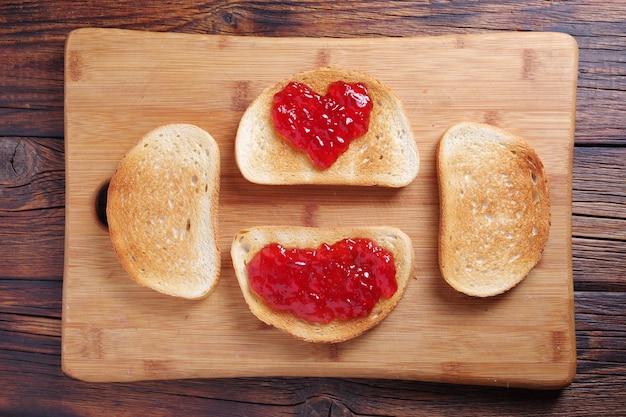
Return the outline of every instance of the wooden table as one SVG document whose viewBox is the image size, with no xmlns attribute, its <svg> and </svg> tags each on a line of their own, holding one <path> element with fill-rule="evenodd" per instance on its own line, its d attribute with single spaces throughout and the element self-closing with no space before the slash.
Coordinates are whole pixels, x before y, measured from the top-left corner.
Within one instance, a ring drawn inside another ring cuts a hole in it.
<svg viewBox="0 0 626 417">
<path fill-rule="evenodd" d="M 335 415 L 482 415 L 619 415 L 626 404 L 626 339 L 625 334 L 626 290 L 624 250 L 626 233 L 624 121 L 626 117 L 625 2 L 544 1 L 504 4 L 500 2 L 360 2 L 192 2 L 134 2 L 125 6 L 107 2 L 1 2 L 0 7 L 0 239 L 3 249 L 0 264 L 0 415 L 40 416 L 135 415 Z M 516 31 L 550 31 L 571 34 L 580 46 L 573 176 L 572 228 L 574 292 L 577 354 L 577 374 L 571 385 L 557 392 L 390 380 L 322 378 L 265 378 L 207 379 L 113 383 L 86 383 L 65 376 L 61 369 L 61 326 L 65 220 L 64 100 L 64 44 L 69 31 L 84 27 L 107 27 L 164 32 L 241 35 L 331 37 L 421 36 Z"/>
</svg>

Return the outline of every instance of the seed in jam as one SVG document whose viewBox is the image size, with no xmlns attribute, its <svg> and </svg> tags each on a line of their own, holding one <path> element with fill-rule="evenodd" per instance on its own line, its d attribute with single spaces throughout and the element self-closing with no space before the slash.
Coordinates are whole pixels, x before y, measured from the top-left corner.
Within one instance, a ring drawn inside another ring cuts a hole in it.
<svg viewBox="0 0 626 417">
<path fill-rule="evenodd" d="M 327 94 L 323 96 L 316 93 L 304 83 L 292 82 L 274 96 L 272 115 L 273 122 L 277 131 L 297 148 L 307 152 L 313 163 L 320 169 L 326 169 L 333 165 L 337 158 L 347 150 L 351 141 L 365 134 L 368 130 L 370 115 L 373 105 L 365 85 L 361 83 L 346 83 L 342 81 L 336 81 L 329 85 Z"/>
<path fill-rule="evenodd" d="M 275 311 L 290 312 L 300 318 L 313 323 L 328 323 L 336 319 L 345 321 L 369 315 L 381 297 L 389 298 L 397 291 L 396 270 L 392 253 L 368 239 L 357 238 L 341 240 L 331 245 L 324 243 L 318 248 L 299 249 L 295 248 L 286 248 L 276 243 L 269 244 L 260 250 L 247 265 L 247 270 L 251 288 L 269 304 Z"/>
</svg>

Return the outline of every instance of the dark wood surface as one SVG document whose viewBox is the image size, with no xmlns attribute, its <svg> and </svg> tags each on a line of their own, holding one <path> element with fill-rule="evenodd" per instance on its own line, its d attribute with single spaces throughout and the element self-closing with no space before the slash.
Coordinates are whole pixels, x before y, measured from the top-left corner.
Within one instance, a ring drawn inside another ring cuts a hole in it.
<svg viewBox="0 0 626 417">
<path fill-rule="evenodd" d="M 195 415 L 232 416 L 240 415 L 263 416 L 298 415 L 324 416 L 507 415 L 558 415 L 562 416 L 619 415 L 626 413 L 626 220 L 626 36 L 626 2 L 564 1 L 446 1 L 268 2 L 258 1 L 92 2 L 20 0 L 0 2 L 0 326 L 0 416 L 164 416 Z M 580 49 L 579 77 L 573 176 L 573 257 L 578 364 L 576 378 L 570 386 L 560 391 L 539 391 L 386 380 L 314 378 L 269 378 L 169 381 L 104 384 L 84 383 L 65 376 L 61 370 L 61 304 L 63 267 L 65 174 L 64 169 L 63 82 L 64 41 L 71 30 L 89 26 L 192 33 L 279 36 L 420 36 L 497 31 L 559 31 L 575 36 Z"/>
</svg>

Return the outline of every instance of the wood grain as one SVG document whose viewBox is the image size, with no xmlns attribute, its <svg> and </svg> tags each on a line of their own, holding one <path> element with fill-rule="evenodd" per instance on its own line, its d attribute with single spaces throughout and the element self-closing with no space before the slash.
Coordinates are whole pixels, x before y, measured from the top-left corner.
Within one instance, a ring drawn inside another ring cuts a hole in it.
<svg viewBox="0 0 626 417">
<path fill-rule="evenodd" d="M 66 67 L 66 124 L 67 220 L 63 331 L 63 370 L 75 377 L 92 381 L 245 376 L 322 376 L 399 378 L 509 386 L 560 387 L 572 381 L 575 360 L 570 253 L 571 168 L 577 50 L 572 39 L 559 34 L 487 35 L 428 38 L 343 40 L 212 37 L 93 29 L 74 32 L 68 40 Z M 421 179 L 402 189 L 331 187 L 278 187 L 249 185 L 237 170 L 232 149 L 237 124 L 243 110 L 262 89 L 307 66 L 334 65 L 365 70 L 386 81 L 402 98 L 421 153 Z M 356 340 L 333 346 L 305 345 L 261 324 L 246 310 L 226 254 L 237 230 L 254 225 L 287 223 L 318 226 L 384 224 L 400 227 L 412 237 L 416 254 L 416 276 L 399 306 L 380 326 Z M 124 152 L 146 131 L 161 124 L 178 121 L 196 124 L 210 131 L 222 148 L 222 172 L 220 206 L 220 242 L 225 263 L 219 288 L 208 300 L 192 303 L 166 298 L 130 282 L 116 260 L 105 229 L 94 216 L 94 195 L 109 177 Z M 551 236 L 542 260 L 523 285 L 501 297 L 483 300 L 461 296 L 442 283 L 436 260 L 438 202 L 433 153 L 439 137 L 451 123 L 466 119 L 492 122 L 528 138 L 541 156 L 550 180 L 553 218 Z M 449 60 L 464 62 L 460 67 L 448 67 Z"/>
<path fill-rule="evenodd" d="M 601 409 L 618 416 L 623 406 L 623 386 L 626 382 L 626 367 L 616 359 L 623 356 L 623 339 L 626 335 L 623 306 L 626 302 L 624 293 L 594 292 L 579 292 L 575 294 L 578 354 L 578 371 L 576 380 L 572 387 L 559 391 L 539 391 L 522 389 L 450 385 L 444 384 L 374 379 L 316 378 L 254 378 L 147 381 L 128 383 L 86 383 L 66 377 L 61 371 L 61 331 L 58 320 L 31 320 L 26 313 L 42 300 L 60 298 L 61 285 L 54 284 L 57 288 L 42 289 L 40 296 L 33 300 L 29 283 L 23 283 L 15 293 L 13 313 L 4 315 L 0 325 L 0 359 L 3 365 L 3 391 L 0 402 L 4 414 L 44 416 L 54 410 L 56 415 L 92 415 L 106 412 L 121 416 L 136 416 L 139 410 L 149 410 L 153 416 L 171 416 L 181 410 L 203 416 L 209 409 L 212 416 L 232 416 L 234 408 L 237 414 L 261 416 L 331 414 L 332 410 L 349 410 L 352 416 L 375 415 L 403 416 L 456 414 L 460 410 L 479 410 L 481 416 L 525 415 L 540 416 L 544 415 L 583 416 L 586 409 Z M 25 392 L 34 393 L 28 401 L 14 401 Z M 0 289 L 4 294 L 13 290 L 11 286 L 3 285 Z M 60 305 L 49 305 L 50 312 L 60 311 Z M 25 321 L 31 322 L 25 330 Z"/>
<path fill-rule="evenodd" d="M 57 156 L 46 168 L 63 174 L 39 182 L 40 173 L 31 170 L 15 184 L 13 177 L 0 179 L 0 395 L 0 414 L 10 416 L 91 416 L 98 415 L 137 416 L 207 415 L 224 416 L 331 415 L 334 409 L 350 415 L 419 416 L 479 415 L 484 416 L 558 416 L 621 415 L 626 401 L 625 335 L 624 331 L 626 250 L 624 236 L 605 238 L 594 235 L 592 226 L 578 231 L 578 225 L 590 222 L 600 230 L 617 220 L 624 222 L 626 210 L 622 196 L 626 158 L 616 161 L 611 154 L 622 155 L 626 141 L 626 79 L 624 24 L 626 1 L 596 2 L 586 0 L 509 2 L 464 0 L 448 2 L 366 0 L 376 15 L 366 12 L 362 2 L 356 0 L 354 9 L 318 0 L 286 1 L 245 0 L 234 2 L 183 0 L 172 3 L 140 0 L 124 3 L 108 1 L 86 2 L 33 0 L 0 2 L 0 143 L 18 138 L 32 144 L 34 153 L 56 152 Z M 568 33 L 576 38 L 580 52 L 576 123 L 573 196 L 573 253 L 578 364 L 576 379 L 568 388 L 555 392 L 438 384 L 394 380 L 323 378 L 256 378 L 187 380 L 100 384 L 77 381 L 61 374 L 61 291 L 63 267 L 64 209 L 53 199 L 38 198 L 40 205 L 34 206 L 29 194 L 23 192 L 23 184 L 35 182 L 34 192 L 64 196 L 63 117 L 64 42 L 71 29 L 91 26 L 207 34 L 337 37 L 384 36 L 421 36 L 511 31 L 541 30 Z M 588 178 L 594 167 L 612 166 L 605 175 Z M 60 324 L 50 328 L 38 319 L 47 318 Z M 39 221 L 27 221 L 33 208 Z M 17 170 L 25 162 L 30 158 L 15 160 Z M 33 322 L 24 333 L 23 322 Z"/>
</svg>

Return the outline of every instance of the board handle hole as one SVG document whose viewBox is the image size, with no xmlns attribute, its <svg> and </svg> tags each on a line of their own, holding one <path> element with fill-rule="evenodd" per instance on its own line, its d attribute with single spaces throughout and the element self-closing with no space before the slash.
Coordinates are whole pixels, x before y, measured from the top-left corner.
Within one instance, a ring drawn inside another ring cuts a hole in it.
<svg viewBox="0 0 626 417">
<path fill-rule="evenodd" d="M 95 202 L 95 210 L 96 216 L 99 222 L 103 226 L 108 229 L 108 222 L 106 213 L 107 199 L 108 190 L 110 181 L 106 181 L 99 189 L 96 195 Z"/>
</svg>

